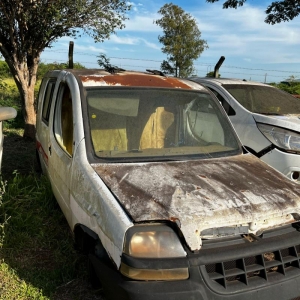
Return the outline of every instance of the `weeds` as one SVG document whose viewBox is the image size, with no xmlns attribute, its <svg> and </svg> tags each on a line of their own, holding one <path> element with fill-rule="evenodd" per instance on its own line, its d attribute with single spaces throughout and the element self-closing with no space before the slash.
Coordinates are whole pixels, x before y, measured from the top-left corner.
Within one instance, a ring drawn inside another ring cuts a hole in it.
<svg viewBox="0 0 300 300">
<path fill-rule="evenodd" d="M 2 248 L 5 234 L 4 227 L 7 222 L 6 221 L 8 220 L 4 219 L 1 224 L 1 221 L 0 224 L 0 249 Z M 0 176 L 0 208 L 2 205 L 2 199 L 5 192 L 6 183 L 4 180 L 3 182 Z"/>
<path fill-rule="evenodd" d="M 5 226 L 5 233 L 0 252 L 0 299 L 84 299 L 88 295 L 93 295 L 93 299 L 100 299 L 87 283 L 86 262 L 86 257 L 79 254 L 74 250 L 72 234 L 56 201 L 53 197 L 50 185 L 46 177 L 34 174 L 24 175 L 15 172 L 13 177 L 8 180 L 5 194 L 3 194 L 2 203 L 0 210 L 0 223 L 10 217 Z M 80 287 L 69 284 L 70 282 L 77 283 L 85 283 L 85 289 L 88 287 L 89 291 L 85 290 L 81 298 L 79 296 Z M 66 293 L 65 289 L 69 289 L 67 295 L 73 294 L 70 298 L 64 298 L 60 295 Z M 71 285 L 73 290 L 69 290 Z"/>
<path fill-rule="evenodd" d="M 9 267 L 5 262 L 0 263 L 0 300 L 16 299 L 21 300 L 44 300 L 49 299 L 43 295 L 41 290 L 37 289 L 30 284 L 28 284 L 23 280 L 20 279 L 14 270 Z"/>
<path fill-rule="evenodd" d="M 18 90 L 14 81 L 12 78 L 7 78 L 1 81 L 2 85 L 0 85 L 0 96 L 1 106 L 14 107 L 17 111 L 17 116 L 16 118 L 5 121 L 3 127 L 8 129 L 15 128 L 24 128 L 24 119 L 22 113 L 20 96 Z"/>
<path fill-rule="evenodd" d="M 35 157 L 35 141 L 23 139 L 23 129 L 19 122 L 4 126 L 4 144 L 2 166 L 2 176 L 6 181 L 1 181 L 0 188 L 0 241 L 0 300 L 88 300 L 99 300 L 104 299 L 101 292 L 93 290 L 88 281 L 87 268 L 87 258 L 74 250 L 72 233 L 56 201 L 53 197 L 50 185 L 46 177 L 37 175 L 34 171 Z M 7 102 L 2 102 L 0 90 L 1 105 L 14 106 L 20 101 L 10 95 L 5 98 Z"/>
</svg>

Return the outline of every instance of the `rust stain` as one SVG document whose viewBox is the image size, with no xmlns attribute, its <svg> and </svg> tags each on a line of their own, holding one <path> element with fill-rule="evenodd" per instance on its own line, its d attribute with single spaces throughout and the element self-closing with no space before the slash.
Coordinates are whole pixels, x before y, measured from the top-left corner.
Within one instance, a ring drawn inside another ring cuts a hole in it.
<svg viewBox="0 0 300 300">
<path fill-rule="evenodd" d="M 46 165 L 48 166 L 48 156 L 43 148 L 41 143 L 37 141 L 36 144 L 36 148 L 39 153 L 41 153 L 42 156 L 44 160 Z"/>
<path fill-rule="evenodd" d="M 99 85 L 103 84 L 108 85 L 132 86 L 141 86 L 175 88 L 192 89 L 190 86 L 181 81 L 177 78 L 157 76 L 156 75 L 140 74 L 142 73 L 136 74 L 126 74 L 122 73 L 124 74 L 103 75 L 102 76 L 90 74 L 91 75 L 79 75 L 80 80 L 83 82 L 87 82 L 91 81 L 95 82 L 99 82 Z"/>
<path fill-rule="evenodd" d="M 170 221 L 174 222 L 179 221 L 179 219 L 175 217 L 170 217 Z"/>
<path fill-rule="evenodd" d="M 181 228 L 181 223 L 179 218 L 173 217 L 171 217 L 168 219 L 172 222 L 176 223 L 179 228 Z"/>
</svg>

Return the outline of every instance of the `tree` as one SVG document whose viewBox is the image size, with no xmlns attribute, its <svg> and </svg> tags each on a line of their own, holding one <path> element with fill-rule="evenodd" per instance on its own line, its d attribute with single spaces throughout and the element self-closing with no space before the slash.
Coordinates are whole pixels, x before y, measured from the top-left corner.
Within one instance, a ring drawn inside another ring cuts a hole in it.
<svg viewBox="0 0 300 300">
<path fill-rule="evenodd" d="M 206 41 L 201 39 L 201 33 L 194 18 L 190 14 L 185 13 L 183 9 L 176 5 L 170 3 L 165 5 L 157 12 L 163 16 L 154 22 L 162 28 L 164 35 L 158 37 L 160 43 L 164 45 L 162 48 L 162 52 L 167 54 L 167 60 L 164 60 L 161 65 L 161 70 L 168 74 L 173 74 L 177 77 L 186 77 L 192 74 L 194 70 L 193 63 L 208 46 Z"/>
<path fill-rule="evenodd" d="M 25 121 L 25 125 L 24 136 L 34 138 L 35 130 L 36 113 L 34 107 L 34 89 L 40 56 L 43 50 L 51 45 L 57 39 L 64 36 L 70 36 L 75 37 L 80 34 L 80 29 L 84 33 L 93 37 L 96 42 L 101 42 L 117 29 L 121 29 L 124 27 L 125 13 L 130 9 L 130 5 L 124 0 L 16 0 L 0 0 L 0 52 L 6 61 L 13 76 L 20 94 L 21 98 L 22 109 Z"/>
<path fill-rule="evenodd" d="M 211 71 L 207 73 L 206 76 L 207 77 L 214 77 L 214 71 Z M 221 76 L 221 74 L 218 74 L 218 78 L 222 77 Z"/>
<path fill-rule="evenodd" d="M 50 63 L 46 64 L 42 62 L 40 62 L 38 66 L 37 76 L 37 80 L 41 80 L 48 71 L 52 70 L 67 69 L 69 66 L 68 62 L 64 63 L 56 63 L 58 62 Z M 81 64 L 77 62 L 73 64 L 73 69 L 85 69 L 85 67 Z"/>
<path fill-rule="evenodd" d="M 4 78 L 10 77 L 12 76 L 10 72 L 9 68 L 6 62 L 2 60 L 0 60 L 0 76 Z"/>
<path fill-rule="evenodd" d="M 104 54 L 100 54 L 100 55 L 96 57 L 100 58 L 97 60 L 98 65 L 101 67 L 105 69 L 108 68 L 112 67 L 111 62 L 110 64 L 110 59 Z"/>
<path fill-rule="evenodd" d="M 276 83 L 272 83 L 270 84 L 280 89 L 293 95 L 299 95 L 300 93 L 300 83 L 298 82 L 292 82 L 290 83 L 286 81 L 284 82 Z"/>
<path fill-rule="evenodd" d="M 111 73 L 119 72 L 121 71 L 125 71 L 124 69 L 120 68 L 117 66 L 113 65 L 110 63 L 110 59 L 104 54 L 100 54 L 100 55 L 96 57 L 100 58 L 97 60 L 98 65 L 103 68 L 107 71 Z"/>
<path fill-rule="evenodd" d="M 265 22 L 273 25 L 277 23 L 288 21 L 292 20 L 300 14 L 300 1 L 298 0 L 283 0 L 281 1 L 275 1 L 270 4 L 265 11 L 267 15 Z M 243 5 L 247 0 L 226 0 L 223 4 L 223 8 L 227 9 L 228 8 L 236 8 Z M 207 0 L 207 2 L 212 3 L 217 2 L 220 0 Z"/>
</svg>

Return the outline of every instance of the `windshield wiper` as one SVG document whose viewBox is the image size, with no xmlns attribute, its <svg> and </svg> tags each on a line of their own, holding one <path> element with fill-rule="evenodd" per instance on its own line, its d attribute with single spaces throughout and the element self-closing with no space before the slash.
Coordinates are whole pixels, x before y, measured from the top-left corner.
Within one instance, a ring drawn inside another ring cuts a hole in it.
<svg viewBox="0 0 300 300">
<path fill-rule="evenodd" d="M 138 149 L 132 149 L 127 151 L 129 153 L 142 153 L 144 152 Z"/>
</svg>

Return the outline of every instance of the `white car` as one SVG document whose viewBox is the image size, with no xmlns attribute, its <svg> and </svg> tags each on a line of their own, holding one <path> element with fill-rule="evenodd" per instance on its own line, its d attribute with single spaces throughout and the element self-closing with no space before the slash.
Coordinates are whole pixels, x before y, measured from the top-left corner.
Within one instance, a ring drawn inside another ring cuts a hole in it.
<svg viewBox="0 0 300 300">
<path fill-rule="evenodd" d="M 141 72 L 131 72 L 112 68 L 107 70 L 65 70 L 48 72 L 43 79 L 39 93 L 36 134 L 38 155 L 44 172 L 50 180 L 53 192 L 75 236 L 75 242 L 82 251 L 89 254 L 91 280 L 100 279 L 108 299 L 154 300 L 217 299 L 291 299 L 300 296 L 300 187 L 250 153 L 244 153 L 240 142 L 224 110 L 215 97 L 204 87 L 191 81 L 164 76 L 157 71 Z"/>
<path fill-rule="evenodd" d="M 16 117 L 17 113 L 17 112 L 14 108 L 10 107 L 0 107 L 0 171 L 1 173 L 1 168 L 3 152 L 3 141 L 4 139 L 2 129 L 2 122 Z"/>
<path fill-rule="evenodd" d="M 234 79 L 211 78 L 207 77 L 203 78 L 195 77 L 190 78 L 190 79 L 203 85 L 210 89 L 217 97 L 223 106 L 231 121 L 242 143 L 247 150 L 282 173 L 290 179 L 300 183 L 300 100 L 285 92 L 269 85 L 256 82 Z"/>
</svg>

